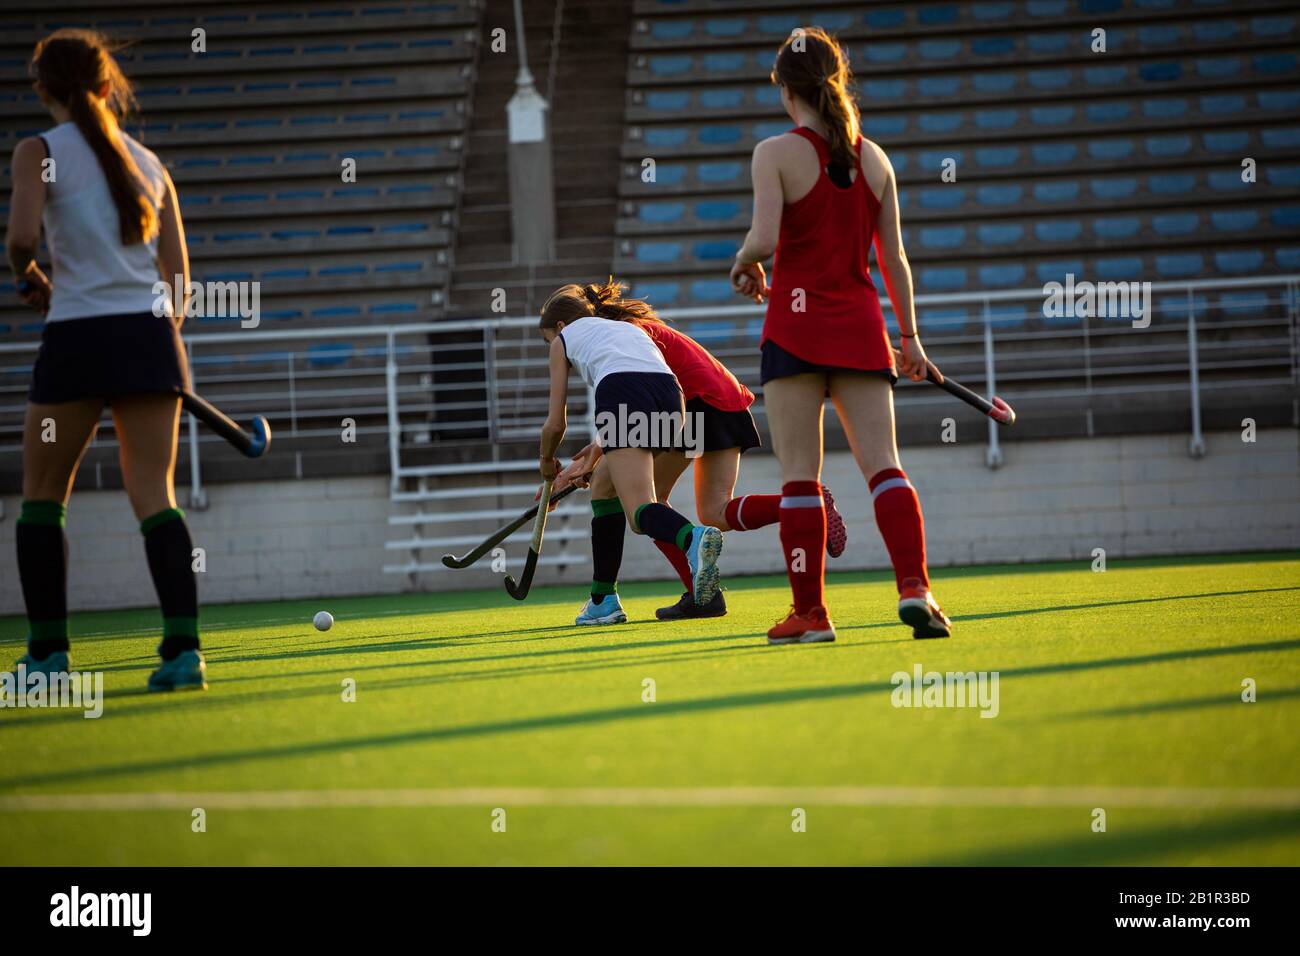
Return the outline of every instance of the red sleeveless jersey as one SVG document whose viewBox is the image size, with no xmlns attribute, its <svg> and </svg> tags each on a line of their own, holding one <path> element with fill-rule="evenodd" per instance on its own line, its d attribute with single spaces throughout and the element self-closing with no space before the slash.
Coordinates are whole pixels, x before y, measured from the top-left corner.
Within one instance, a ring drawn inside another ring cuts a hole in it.
<svg viewBox="0 0 1300 956">
<path fill-rule="evenodd" d="M 801 127 L 789 131 L 808 140 L 816 149 L 822 174 L 806 196 L 784 206 L 762 337 L 809 363 L 862 370 L 893 369 L 893 356 L 876 288 L 869 273 L 869 256 L 881 206 L 863 176 L 860 159 L 855 159 L 856 177 L 849 188 L 837 188 L 825 170 L 831 159 L 828 143 L 814 131 Z"/>
<path fill-rule="evenodd" d="M 726 412 L 743 411 L 754 402 L 754 394 L 705 348 L 684 333 L 659 322 L 638 323 L 660 350 L 682 389 L 685 401 L 699 397 L 713 407 Z"/>
</svg>

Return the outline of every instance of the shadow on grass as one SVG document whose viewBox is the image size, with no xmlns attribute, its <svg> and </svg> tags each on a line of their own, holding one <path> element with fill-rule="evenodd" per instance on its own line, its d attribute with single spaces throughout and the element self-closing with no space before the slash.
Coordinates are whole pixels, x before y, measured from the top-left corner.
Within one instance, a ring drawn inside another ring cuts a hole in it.
<svg viewBox="0 0 1300 956">
<path fill-rule="evenodd" d="M 915 865 L 979 867 L 1002 866 L 1061 866 L 1152 865 L 1157 857 L 1175 854 L 1179 856 L 1246 842 L 1274 839 L 1300 834 L 1300 811 L 1260 811 L 1186 825 L 1169 825 L 1130 831 L 1112 827 L 1107 833 L 1087 833 L 1067 838 L 981 850 L 958 856 L 917 861 Z M 1110 817 L 1112 824 L 1121 817 L 1122 811 L 1114 811 Z"/>
<path fill-rule="evenodd" d="M 1244 704 L 1239 694 L 1219 695 L 1168 701 L 1163 701 L 1092 711 L 1079 711 L 1061 714 L 1051 718 L 1050 722 L 1124 717 L 1184 711 L 1213 707 L 1227 706 L 1246 707 L 1266 706 L 1271 702 L 1300 698 L 1300 687 L 1265 691 L 1260 699 L 1262 703 Z"/>
<path fill-rule="evenodd" d="M 60 782 L 131 776 L 172 770 L 201 769 L 248 762 L 271 761 L 375 747 L 399 746 L 471 738 L 722 711 L 842 699 L 892 691 L 894 685 L 889 680 L 731 694 L 684 701 L 661 701 L 651 708 L 642 704 L 443 727 L 436 727 L 392 733 L 200 754 L 180 759 L 161 759 L 94 767 L 81 767 L 0 779 L 0 787 L 34 786 Z M 1063 664 L 1050 664 L 1002 671 L 1003 679 L 1267 651 L 1300 649 L 1300 639 L 1282 641 L 1222 648 L 1208 648 Z M 282 699 L 292 695 L 282 691 L 240 696 L 238 703 Z M 415 678 L 385 683 L 391 686 L 410 686 L 431 682 Z M 763 652 L 766 647 L 736 646 L 733 651 Z M 326 691 L 305 687 L 299 696 L 312 696 Z M 594 664 L 599 668 L 617 665 L 617 661 Z M 338 693 L 338 687 L 329 687 L 329 694 Z M 215 696 L 207 699 L 214 702 L 224 699 Z M 496 667 L 487 674 L 501 673 Z"/>
</svg>

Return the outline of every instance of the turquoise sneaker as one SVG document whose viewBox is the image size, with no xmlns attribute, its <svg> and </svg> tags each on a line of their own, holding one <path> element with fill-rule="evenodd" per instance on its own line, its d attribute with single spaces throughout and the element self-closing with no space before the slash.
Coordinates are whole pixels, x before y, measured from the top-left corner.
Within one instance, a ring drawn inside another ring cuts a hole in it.
<svg viewBox="0 0 1300 956">
<path fill-rule="evenodd" d="M 627 616 L 616 593 L 607 595 L 598 603 L 589 599 L 575 620 L 575 624 L 581 626 L 588 626 L 627 623 Z"/>
<path fill-rule="evenodd" d="M 205 678 L 206 665 L 202 654 L 196 650 L 186 650 L 170 661 L 165 661 L 148 679 L 148 691 L 195 690 L 207 690 Z"/>
<path fill-rule="evenodd" d="M 723 534 L 718 528 L 709 526 L 696 526 L 692 532 L 690 545 L 687 551 L 687 556 L 693 579 L 693 595 L 696 605 L 709 605 L 719 590 L 720 578 L 717 563 L 723 544 Z"/>
<path fill-rule="evenodd" d="M 38 662 L 28 653 L 19 658 L 15 663 L 13 672 L 16 680 L 18 667 L 23 667 L 28 676 L 37 673 L 42 673 L 47 675 L 68 672 L 70 668 L 69 654 L 65 651 L 54 651 Z"/>
</svg>

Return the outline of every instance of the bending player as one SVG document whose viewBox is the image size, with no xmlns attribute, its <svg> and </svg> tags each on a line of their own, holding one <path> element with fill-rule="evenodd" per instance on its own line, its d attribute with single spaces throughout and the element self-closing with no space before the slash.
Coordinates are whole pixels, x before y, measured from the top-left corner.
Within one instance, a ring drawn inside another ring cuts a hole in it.
<svg viewBox="0 0 1300 956">
<path fill-rule="evenodd" d="M 654 457 L 679 445 L 685 408 L 681 388 L 654 343 L 626 318 L 647 306 L 637 300 L 622 300 L 616 283 L 604 287 L 567 285 L 554 292 L 543 306 L 539 330 L 550 347 L 550 395 L 548 416 L 541 433 L 540 468 L 543 479 L 554 479 L 562 468 L 555 456 L 567 430 L 568 375 L 571 367 L 594 392 L 597 422 L 603 423 L 601 437 L 612 496 L 601 503 L 605 514 L 617 516 L 620 540 L 625 514 L 636 531 L 675 551 L 688 567 L 693 603 L 708 607 L 720 588 L 717 561 L 724 540 L 718 527 L 696 526 L 655 496 Z M 674 423 L 666 435 L 657 425 L 666 421 Z"/>
<path fill-rule="evenodd" d="M 772 441 L 784 475 L 779 532 L 793 594 L 793 609 L 767 633 L 770 643 L 831 641 L 836 636 L 824 601 L 824 545 L 828 525 L 819 483 L 823 443 L 822 419 L 825 397 L 832 398 L 856 460 L 871 490 L 877 523 L 891 557 L 899 593 L 898 614 L 918 638 L 949 636 L 951 624 L 930 592 L 922 515 L 917 496 L 899 462 L 895 438 L 892 387 L 897 378 L 889 338 L 867 260 L 873 243 L 900 328 L 901 371 L 917 382 L 926 376 L 926 357 L 915 322 L 910 268 L 902 243 L 895 174 L 883 150 L 860 135 L 858 110 L 849 90 L 851 77 L 843 50 L 819 27 L 795 31 L 780 47 L 771 77 L 795 128 L 757 144 L 752 158 L 753 222 L 730 274 L 736 292 L 768 306 L 762 337 L 761 375 Z M 761 262 L 775 253 L 770 289 Z"/>
<path fill-rule="evenodd" d="M 723 364 L 692 338 L 664 323 L 646 302 L 621 298 L 619 286 L 612 281 L 595 291 L 603 300 L 623 302 L 622 318 L 640 327 L 658 347 L 685 394 L 692 456 L 679 449 L 665 451 L 655 457 L 655 489 L 658 499 L 666 502 L 678 479 L 693 461 L 697 519 L 721 530 L 755 530 L 778 522 L 780 494 L 733 496 L 742 453 L 762 443 L 749 408 L 755 397 Z M 625 523 L 597 442 L 585 447 L 560 475 L 553 490 L 557 491 L 591 472 L 593 575 L 591 598 L 575 622 L 580 625 L 622 623 L 627 619 L 616 591 L 618 570 L 622 561 Z M 726 612 L 725 598 L 720 590 L 708 605 L 695 604 L 691 593 L 690 572 L 679 550 L 660 541 L 656 544 L 682 580 L 685 591 L 677 604 L 655 611 L 659 620 L 723 616 Z M 829 490 L 823 488 L 829 526 L 827 553 L 838 558 L 846 545 L 846 532 Z"/>
</svg>

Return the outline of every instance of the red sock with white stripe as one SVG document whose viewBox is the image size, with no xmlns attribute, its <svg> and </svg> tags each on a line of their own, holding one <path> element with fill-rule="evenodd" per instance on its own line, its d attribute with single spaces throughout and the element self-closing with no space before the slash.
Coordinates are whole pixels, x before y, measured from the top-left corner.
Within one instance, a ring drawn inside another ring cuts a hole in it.
<svg viewBox="0 0 1300 956">
<path fill-rule="evenodd" d="M 930 588 L 926 563 L 924 523 L 918 497 L 902 469 L 890 468 L 876 473 L 869 482 L 878 527 L 891 558 L 899 591 L 903 586 L 903 581 L 909 578 L 919 578 L 922 588 Z"/>
<path fill-rule="evenodd" d="M 672 543 L 660 541 L 655 541 L 655 545 L 665 556 L 681 580 L 687 592 L 693 591 L 693 579 L 690 569 L 689 562 L 684 552 Z"/>
<path fill-rule="evenodd" d="M 784 484 L 779 510 L 780 536 L 796 613 L 802 615 L 815 607 L 824 606 L 824 576 L 826 537 L 827 533 L 825 509 L 819 481 L 792 481 Z"/>
<path fill-rule="evenodd" d="M 753 494 L 731 499 L 725 507 L 725 516 L 728 526 L 733 530 L 755 530 L 780 521 L 780 510 L 781 494 Z"/>
</svg>

